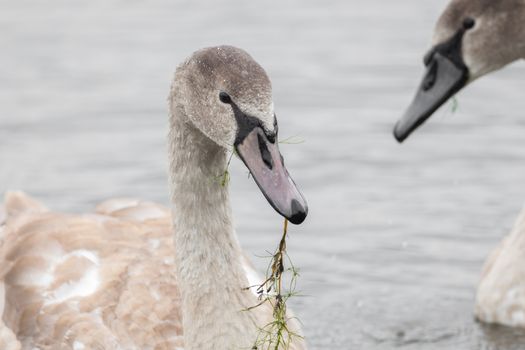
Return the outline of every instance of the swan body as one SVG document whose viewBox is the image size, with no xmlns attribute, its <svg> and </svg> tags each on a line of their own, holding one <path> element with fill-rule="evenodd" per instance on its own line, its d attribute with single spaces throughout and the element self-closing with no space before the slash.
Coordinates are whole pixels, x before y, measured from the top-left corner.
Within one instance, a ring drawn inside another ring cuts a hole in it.
<svg viewBox="0 0 525 350">
<path fill-rule="evenodd" d="M 236 150 L 271 205 L 291 222 L 297 224 L 303 221 L 307 212 L 306 202 L 285 168 L 276 142 L 277 126 L 271 98 L 271 84 L 264 70 L 244 51 L 230 46 L 200 49 L 177 68 L 169 99 L 170 109 L 169 156 L 172 211 L 157 204 L 136 200 L 111 200 L 100 204 L 92 214 L 74 215 L 50 212 L 45 207 L 21 192 L 8 193 L 5 199 L 0 230 L 0 306 L 3 317 L 0 322 L 0 349 L 167 349 L 174 350 L 251 349 L 261 328 L 274 319 L 269 304 L 245 311 L 259 302 L 256 295 L 245 288 L 255 283 L 247 278 L 256 274 L 242 251 L 234 229 L 227 184 L 217 180 L 226 168 L 229 152 Z M 307 349 L 302 338 L 294 338 L 289 349 L 298 350 Z M 300 327 L 292 318 L 289 323 L 290 330 L 300 334 Z"/>
<path fill-rule="evenodd" d="M 0 325 L 0 349 L 182 349 L 184 344 L 180 310 L 180 293 L 177 285 L 170 211 L 160 205 L 136 200 L 111 200 L 98 205 L 94 214 L 72 215 L 51 212 L 23 193 L 11 192 L 6 195 L 5 202 L 6 220 L 2 228 L 1 264 L 2 318 Z"/>
<path fill-rule="evenodd" d="M 509 326 L 525 328 L 525 266 L 524 262 L 525 252 L 525 208 L 518 217 L 511 232 L 488 257 L 483 268 L 476 296 L 475 316 L 480 320 L 489 323 L 496 323 Z"/>
<path fill-rule="evenodd" d="M 435 29 L 432 48 L 425 58 L 427 71 L 416 96 L 404 115 L 395 126 L 394 135 L 400 143 L 422 124 L 449 98 L 476 79 L 525 57 L 525 0 L 452 0 L 438 21 Z M 525 209 L 519 216 L 511 233 L 488 258 L 485 264 L 477 291 L 475 311 L 476 318 L 487 323 L 496 323 L 510 326 L 525 327 Z"/>
</svg>

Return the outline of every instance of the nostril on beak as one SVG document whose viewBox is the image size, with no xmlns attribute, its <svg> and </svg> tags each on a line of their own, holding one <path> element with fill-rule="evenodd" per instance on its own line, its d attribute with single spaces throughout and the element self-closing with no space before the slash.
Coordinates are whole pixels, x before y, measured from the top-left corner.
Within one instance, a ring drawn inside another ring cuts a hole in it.
<svg viewBox="0 0 525 350">
<path fill-rule="evenodd" d="M 292 223 L 297 225 L 302 223 L 305 219 L 308 211 L 307 208 L 300 204 L 298 200 L 294 199 L 293 198 L 291 205 L 291 210 L 292 214 L 291 216 L 288 220 Z"/>
<path fill-rule="evenodd" d="M 426 91 L 430 90 L 435 84 L 438 71 L 438 67 L 436 63 L 434 62 L 429 68 L 427 74 L 424 79 L 423 84 L 423 90 Z"/>
<path fill-rule="evenodd" d="M 273 166 L 273 160 L 267 146 L 265 141 L 262 136 L 258 133 L 258 141 L 262 159 L 266 166 L 271 170 L 272 170 Z"/>
</svg>

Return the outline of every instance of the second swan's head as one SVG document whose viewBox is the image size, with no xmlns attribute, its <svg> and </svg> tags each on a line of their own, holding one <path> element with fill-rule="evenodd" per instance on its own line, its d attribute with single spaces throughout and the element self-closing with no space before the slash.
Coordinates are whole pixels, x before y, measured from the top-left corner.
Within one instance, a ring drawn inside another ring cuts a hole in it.
<svg viewBox="0 0 525 350">
<path fill-rule="evenodd" d="M 405 139 L 451 97 L 468 84 L 478 78 L 500 68 L 520 58 L 525 58 L 525 28 L 523 24 L 525 17 L 525 0 L 452 0 L 439 19 L 435 28 L 432 48 L 425 56 L 424 61 L 426 68 L 426 73 L 413 101 L 401 119 L 396 125 L 394 135 L 400 143 Z"/>
<path fill-rule="evenodd" d="M 278 126 L 273 104 L 271 83 L 264 69 L 245 51 L 231 46 L 220 46 L 202 49 L 196 52 L 177 69 L 173 91 L 177 100 L 175 108 L 182 108 L 181 113 L 201 132 L 219 146 L 237 153 L 247 167 L 263 194 L 275 210 L 294 224 L 301 224 L 306 217 L 308 210 L 306 201 L 289 175 L 278 147 Z"/>
</svg>

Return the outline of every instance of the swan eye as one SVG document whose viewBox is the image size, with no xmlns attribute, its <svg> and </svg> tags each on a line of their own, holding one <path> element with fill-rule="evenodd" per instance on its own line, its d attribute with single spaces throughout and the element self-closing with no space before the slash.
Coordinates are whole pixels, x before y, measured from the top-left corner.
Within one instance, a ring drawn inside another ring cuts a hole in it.
<svg viewBox="0 0 525 350">
<path fill-rule="evenodd" d="M 232 102 L 231 97 L 225 92 L 221 91 L 219 94 L 219 98 L 222 103 L 229 104 Z"/>
<path fill-rule="evenodd" d="M 474 27 L 475 23 L 475 20 L 473 18 L 469 17 L 468 17 L 464 19 L 463 24 L 463 28 L 466 30 L 468 30 Z"/>
</svg>

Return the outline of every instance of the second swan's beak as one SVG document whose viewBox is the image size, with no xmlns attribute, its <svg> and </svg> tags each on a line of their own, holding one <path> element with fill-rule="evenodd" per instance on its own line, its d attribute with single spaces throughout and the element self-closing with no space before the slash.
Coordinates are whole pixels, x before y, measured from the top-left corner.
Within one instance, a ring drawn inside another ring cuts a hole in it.
<svg viewBox="0 0 525 350">
<path fill-rule="evenodd" d="M 426 73 L 420 86 L 411 104 L 403 116 L 396 124 L 394 130 L 394 135 L 398 142 L 403 142 L 416 128 L 422 124 L 443 104 L 452 96 L 462 88 L 464 87 L 468 79 L 468 72 L 467 68 L 442 55 L 441 53 L 437 52 L 428 58 Z"/>
<path fill-rule="evenodd" d="M 255 181 L 268 201 L 276 211 L 289 220 L 292 224 L 299 224 L 303 222 L 307 216 L 308 210 L 307 204 L 305 199 L 298 189 L 284 165 L 283 159 L 279 151 L 277 140 L 272 141 L 271 143 L 261 127 L 255 127 L 234 147 L 242 160 L 248 168 Z"/>
</svg>

